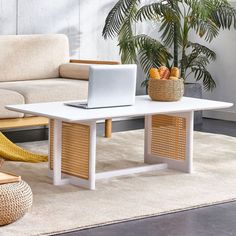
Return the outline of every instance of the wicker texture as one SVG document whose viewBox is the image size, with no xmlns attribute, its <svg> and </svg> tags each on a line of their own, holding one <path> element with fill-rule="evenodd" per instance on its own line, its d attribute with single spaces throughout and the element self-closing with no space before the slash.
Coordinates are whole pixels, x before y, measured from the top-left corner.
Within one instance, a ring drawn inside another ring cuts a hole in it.
<svg viewBox="0 0 236 236">
<path fill-rule="evenodd" d="M 0 185 L 0 226 L 10 224 L 24 216 L 25 213 L 31 208 L 33 200 L 33 197 L 31 189 L 28 184 L 23 181 L 22 181 L 14 183 Z"/>
<path fill-rule="evenodd" d="M 89 179 L 89 153 L 90 127 L 86 125 L 67 123 L 62 121 L 62 173 L 71 175 L 85 179 Z M 54 136 L 53 127 L 53 121 L 50 121 L 50 132 L 50 168 L 53 169 L 53 140 Z"/>
<path fill-rule="evenodd" d="M 186 119 L 181 117 L 162 115 L 156 115 L 152 117 L 151 145 L 151 153 L 155 156 L 172 159 L 185 160 L 186 158 L 186 140 L 187 136 L 186 129 Z"/>
<path fill-rule="evenodd" d="M 148 87 L 148 93 L 152 100 L 157 101 L 177 101 L 181 99 L 184 93 L 184 84 L 182 79 L 174 80 L 166 80 L 154 79 L 150 78 L 149 80 Z"/>
</svg>

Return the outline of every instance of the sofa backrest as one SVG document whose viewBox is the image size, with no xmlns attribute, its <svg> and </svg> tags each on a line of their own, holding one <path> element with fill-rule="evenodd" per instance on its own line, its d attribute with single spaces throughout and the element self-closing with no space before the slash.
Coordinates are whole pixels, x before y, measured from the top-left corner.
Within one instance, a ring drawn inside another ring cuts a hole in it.
<svg viewBox="0 0 236 236">
<path fill-rule="evenodd" d="M 0 36 L 0 81 L 17 81 L 22 80 L 45 79 L 50 78 L 59 77 L 59 65 L 69 62 L 69 46 L 68 39 L 65 35 L 59 34 L 55 34 L 53 35 L 12 35 Z"/>
</svg>

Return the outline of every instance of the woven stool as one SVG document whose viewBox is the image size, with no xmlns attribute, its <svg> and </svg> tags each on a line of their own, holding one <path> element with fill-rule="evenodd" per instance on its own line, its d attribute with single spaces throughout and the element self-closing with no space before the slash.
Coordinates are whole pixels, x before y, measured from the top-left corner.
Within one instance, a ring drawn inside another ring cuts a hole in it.
<svg viewBox="0 0 236 236">
<path fill-rule="evenodd" d="M 27 183 L 23 181 L 18 182 L 0 185 L 0 226 L 10 224 L 24 216 L 25 213 L 29 210 L 32 205 L 33 199 L 33 197 L 31 189 Z"/>
</svg>

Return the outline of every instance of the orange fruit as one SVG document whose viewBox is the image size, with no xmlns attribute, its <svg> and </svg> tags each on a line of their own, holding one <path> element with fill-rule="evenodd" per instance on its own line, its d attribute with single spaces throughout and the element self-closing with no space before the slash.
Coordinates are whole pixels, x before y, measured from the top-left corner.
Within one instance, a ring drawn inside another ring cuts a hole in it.
<svg viewBox="0 0 236 236">
<path fill-rule="evenodd" d="M 151 78 L 156 79 L 160 79 L 161 77 L 159 72 L 157 68 L 151 68 L 149 72 L 150 79 Z"/>
<path fill-rule="evenodd" d="M 168 79 L 170 74 L 170 73 L 169 69 L 165 66 L 161 66 L 159 69 L 159 71 L 161 79 Z"/>
<path fill-rule="evenodd" d="M 175 77 L 179 78 L 180 76 L 180 70 L 176 67 L 172 67 L 171 70 L 171 74 L 169 75 Z"/>
<path fill-rule="evenodd" d="M 179 78 L 174 76 L 170 76 L 169 79 L 172 80 L 178 80 Z"/>
</svg>

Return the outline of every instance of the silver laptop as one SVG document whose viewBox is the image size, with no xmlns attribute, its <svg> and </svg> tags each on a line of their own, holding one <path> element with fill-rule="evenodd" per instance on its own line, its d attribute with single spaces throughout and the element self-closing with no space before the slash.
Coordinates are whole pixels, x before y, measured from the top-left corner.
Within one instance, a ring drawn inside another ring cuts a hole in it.
<svg viewBox="0 0 236 236">
<path fill-rule="evenodd" d="M 136 84 L 137 68 L 138 67 L 134 64 L 130 65 L 94 65 L 90 66 L 89 76 L 88 98 L 87 102 L 72 102 L 64 103 L 67 105 L 76 107 L 89 109 L 96 108 L 112 107 L 133 105 L 135 101 Z"/>
</svg>

